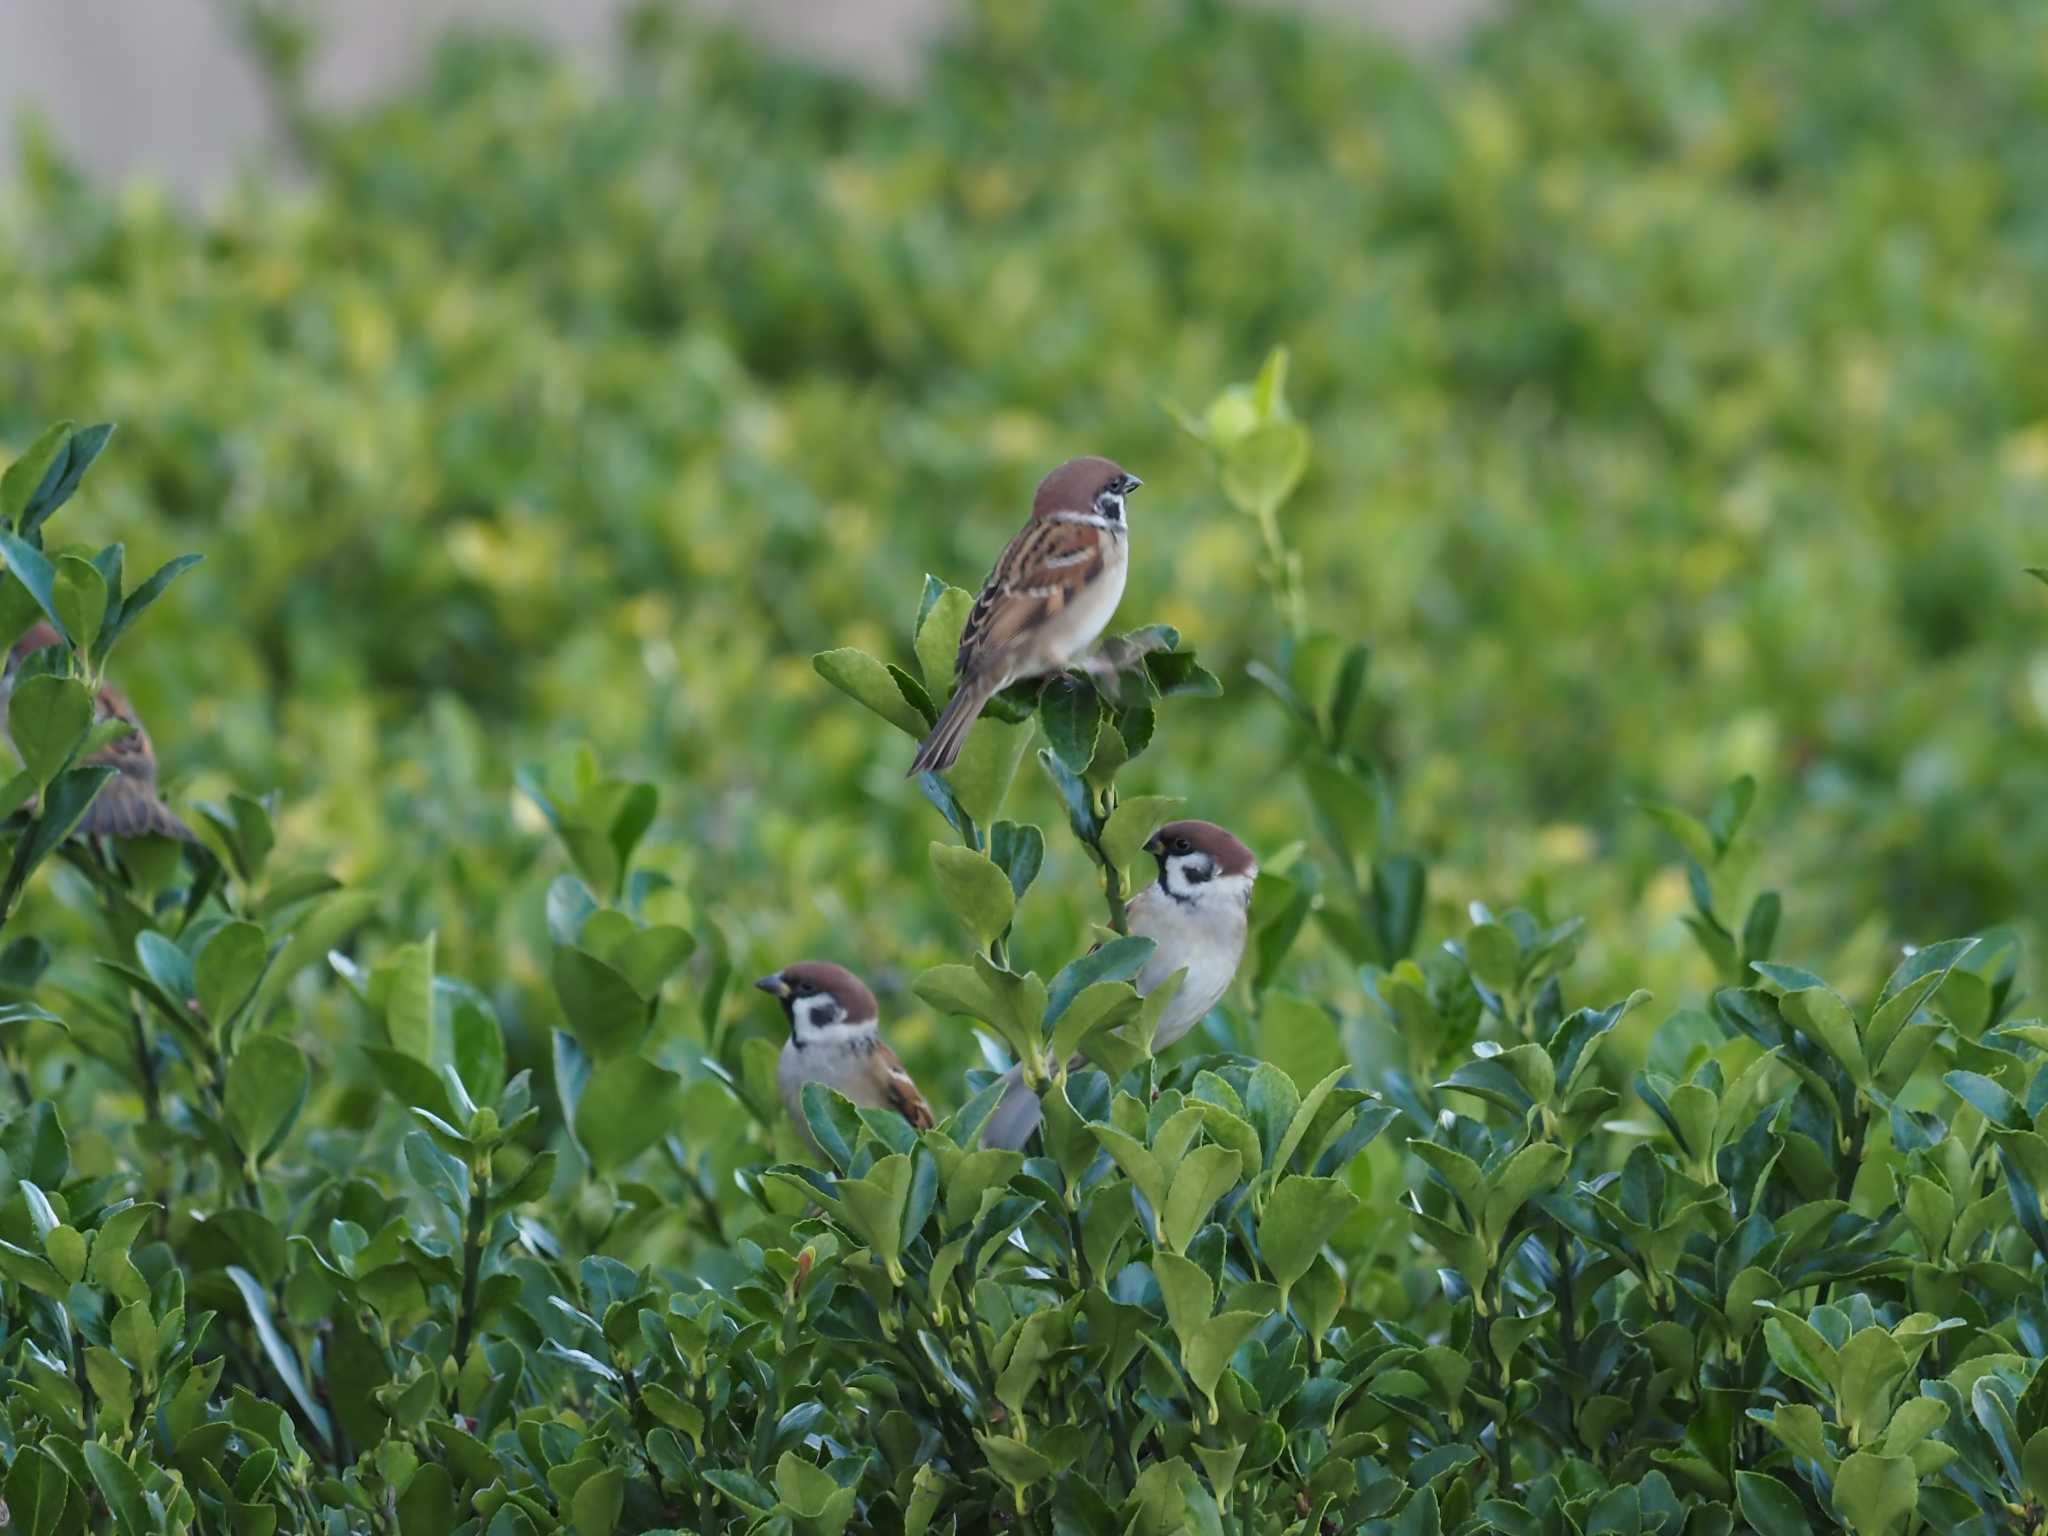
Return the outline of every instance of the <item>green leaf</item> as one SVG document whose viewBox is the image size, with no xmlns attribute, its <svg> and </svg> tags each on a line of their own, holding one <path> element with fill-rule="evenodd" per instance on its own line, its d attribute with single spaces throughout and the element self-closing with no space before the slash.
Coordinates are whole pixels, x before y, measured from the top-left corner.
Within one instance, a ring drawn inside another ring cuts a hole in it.
<svg viewBox="0 0 2048 1536">
<path fill-rule="evenodd" d="M 1058 1020 L 1078 995 L 1102 982 L 1130 981 L 1137 977 L 1156 949 L 1156 940 L 1143 936 L 1125 936 L 1111 940 L 1062 968 L 1048 986 L 1046 1020 L 1049 1025 Z"/>
<path fill-rule="evenodd" d="M 438 1463 L 430 1461 L 420 1465 L 395 1503 L 400 1536 L 444 1536 L 455 1527 L 457 1510 L 453 1483 L 447 1470 Z"/>
<path fill-rule="evenodd" d="M 93 651 L 95 663 L 103 663 L 117 641 L 137 619 L 157 601 L 179 575 L 201 562 L 203 557 L 197 554 L 186 554 L 167 562 L 124 599 L 104 624 Z"/>
<path fill-rule="evenodd" d="M 54 470 L 61 473 L 63 466 L 59 461 L 69 458 L 69 441 L 75 429 L 74 422 L 61 421 L 44 429 L 0 476 L 0 516 L 10 528 L 16 526 Z"/>
<path fill-rule="evenodd" d="M 274 1321 L 268 1295 L 261 1281 L 239 1265 L 229 1265 L 224 1272 L 242 1297 L 265 1355 L 323 1444 L 331 1443 L 331 1432 L 326 1412 L 308 1393 L 298 1357 L 279 1332 Z"/>
<path fill-rule="evenodd" d="M 1794 1493 L 1774 1476 L 1737 1471 L 1734 1478 L 1739 1508 L 1743 1516 L 1759 1536 L 1811 1536 L 1812 1527 L 1804 1507 Z"/>
<path fill-rule="evenodd" d="M 1994 1126 L 2006 1130 L 2027 1130 L 2031 1124 L 2031 1118 L 2013 1096 L 1993 1080 L 1978 1073 L 1966 1071 L 1952 1071 L 1944 1075 L 1943 1080 L 1946 1085 Z"/>
<path fill-rule="evenodd" d="M 905 1237 L 904 1224 L 912 1183 L 912 1158 L 899 1153 L 880 1158 L 862 1179 L 842 1179 L 836 1187 L 850 1226 L 886 1267 L 892 1280 L 900 1285 L 904 1277 L 900 1261 Z"/>
<path fill-rule="evenodd" d="M 1216 1385 L 1231 1358 L 1247 1338 L 1267 1320 L 1267 1313 L 1242 1310 L 1224 1313 L 1199 1326 L 1192 1338 L 1183 1343 L 1182 1363 L 1193 1383 L 1208 1400 L 1212 1420 L 1217 1417 Z"/>
<path fill-rule="evenodd" d="M 1185 1348 L 1211 1316 L 1215 1298 L 1214 1286 L 1201 1266 L 1175 1253 L 1158 1251 L 1151 1258 L 1151 1269 L 1160 1288 L 1170 1327 L 1179 1343 Z"/>
<path fill-rule="evenodd" d="M 194 964 L 196 993 L 206 1017 L 219 1027 L 232 1020 L 256 989 L 269 956 L 265 934 L 256 924 L 244 921 L 225 924 L 214 932 L 199 952 Z"/>
<path fill-rule="evenodd" d="M 430 1065 L 434 1061 L 433 992 L 435 937 L 430 934 L 426 939 L 401 947 L 378 969 L 371 986 L 371 1003 L 382 1010 L 386 1036 L 391 1048 Z"/>
<path fill-rule="evenodd" d="M 101 452 L 114 430 L 112 423 L 101 423 L 72 431 L 21 509 L 18 531 L 25 537 L 34 536 L 43 523 L 75 493 L 84 475 Z"/>
<path fill-rule="evenodd" d="M 107 612 L 108 592 L 104 577 L 90 561 L 74 555 L 62 555 L 55 561 L 52 600 L 63 619 L 63 628 L 81 650 L 89 652 L 96 641 Z"/>
<path fill-rule="evenodd" d="M 1104 719 L 1099 694 L 1090 682 L 1063 674 L 1049 682 L 1039 702 L 1040 720 L 1053 753 L 1075 774 L 1085 774 L 1095 756 L 1097 740 Z"/>
<path fill-rule="evenodd" d="M 1489 922 L 1475 925 L 1466 937 L 1465 948 L 1468 966 L 1474 978 L 1495 994 L 1509 994 L 1515 987 L 1520 959 L 1520 949 L 1515 937 L 1499 924 Z"/>
<path fill-rule="evenodd" d="M 1283 1307 L 1294 1285 L 1314 1264 L 1324 1246 L 1364 1203 L 1343 1180 L 1292 1175 L 1282 1178 L 1268 1197 L 1258 1223 L 1258 1246 L 1263 1263 L 1282 1291 Z"/>
<path fill-rule="evenodd" d="M 1058 1469 L 1050 1459 L 1024 1442 L 1005 1436 L 997 1436 L 976 1430 L 976 1440 L 981 1446 L 990 1466 L 1005 1483 L 1015 1489 L 1021 1490 L 1052 1477 Z"/>
<path fill-rule="evenodd" d="M 1008 877 L 994 862 L 972 849 L 933 841 L 930 845 L 930 856 L 942 901 L 967 929 L 979 948 L 985 949 L 1008 929 L 1015 912 L 1015 895 Z"/>
<path fill-rule="evenodd" d="M 39 789 L 48 787 L 82 743 L 92 723 L 93 704 L 90 690 L 77 679 L 48 673 L 26 677 L 13 689 L 8 706 L 8 729 L 17 751 Z"/>
<path fill-rule="evenodd" d="M 959 640 L 974 603 L 974 595 L 961 588 L 944 585 L 928 575 L 923 606 L 914 631 L 914 647 L 926 687 L 934 699 L 949 695 L 953 685 Z"/>
<path fill-rule="evenodd" d="M 1807 972 L 1791 967 L 1759 962 L 1752 968 L 1781 993 L 1780 1005 L 1788 1020 L 1822 1047 L 1858 1086 L 1868 1086 L 1871 1072 L 1864 1056 L 1853 1014 L 1846 1001 Z"/>
<path fill-rule="evenodd" d="M 625 1489 L 625 1473 L 620 1467 L 613 1466 L 602 1469 L 583 1481 L 569 1500 L 569 1529 L 577 1536 L 613 1536 L 621 1513 Z"/>
<path fill-rule="evenodd" d="M 1341 1074 L 1348 1059 L 1335 1021 L 1324 1007 L 1294 993 L 1276 989 L 1267 993 L 1258 1013 L 1258 1056 L 1284 1073 L 1297 1084 L 1314 1083 L 1334 1072 Z"/>
<path fill-rule="evenodd" d="M 1183 798 L 1168 796 L 1137 796 L 1120 802 L 1108 818 L 1101 836 L 1102 852 L 1111 866 L 1121 871 L 1128 870 L 1152 836 L 1185 805 Z"/>
<path fill-rule="evenodd" d="M 152 1519 L 140 1479 L 132 1468 L 109 1448 L 96 1441 L 87 1441 L 82 1448 L 84 1460 L 116 1520 L 123 1536 L 151 1536 L 157 1527 Z"/>
<path fill-rule="evenodd" d="M 0 554 L 5 556 L 8 567 L 34 599 L 37 605 L 68 644 L 72 638 L 65 626 L 55 600 L 55 568 L 44 554 L 13 534 L 0 529 Z"/>
<path fill-rule="evenodd" d="M 582 948 L 556 948 L 551 969 L 555 990 L 570 1030 L 593 1058 L 601 1062 L 637 1051 L 653 1022 L 653 1007 L 619 971 Z"/>
<path fill-rule="evenodd" d="M 1167 1197 L 1166 1173 L 1152 1150 L 1115 1126 L 1098 1121 L 1089 1123 L 1087 1129 L 1108 1152 L 1156 1213 L 1163 1209 Z"/>
<path fill-rule="evenodd" d="M 1918 1507 L 1919 1481 L 1911 1459 L 1861 1450 L 1845 1459 L 1836 1471 L 1833 1499 L 1834 1510 L 1856 1536 L 1888 1536 L 1905 1530 Z"/>
<path fill-rule="evenodd" d="M 311 1083 L 306 1058 L 295 1043 L 279 1035 L 261 1034 L 244 1038 L 228 1064 L 225 1103 L 228 1124 L 252 1166 L 261 1160 L 290 1128 L 302 1108 Z M 202 950 L 202 979 L 205 954 Z"/>
<path fill-rule="evenodd" d="M 1218 1200 L 1236 1185 L 1243 1165 L 1238 1153 L 1219 1146 L 1205 1145 L 1185 1155 L 1173 1175 L 1161 1221 L 1161 1239 L 1176 1253 L 1184 1252 Z"/>
<path fill-rule="evenodd" d="M 24 859 L 31 871 L 75 830 L 100 792 L 117 771 L 111 766 L 95 765 L 70 768 L 61 773 L 50 783 L 33 830 L 23 848 L 17 850 L 16 859 Z"/>
<path fill-rule="evenodd" d="M 599 1176 L 611 1176 L 678 1126 L 682 1085 L 677 1075 L 634 1054 L 599 1060 L 592 1069 L 575 1109 L 574 1128 L 577 1140 Z"/>
<path fill-rule="evenodd" d="M 849 647 L 819 653 L 813 657 L 813 666 L 822 678 L 912 737 L 920 740 L 928 728 L 925 718 L 905 696 L 883 662 L 865 652 Z"/>
<path fill-rule="evenodd" d="M 1795 1317 L 1782 1312 L 1767 1319 L 1764 1328 L 1767 1349 L 1774 1365 L 1825 1399 L 1832 1399 L 1839 1368 L 1836 1352 L 1810 1325 Z"/>
<path fill-rule="evenodd" d="M 1889 1422 L 1893 1394 L 1910 1369 L 1904 1350 L 1883 1327 L 1868 1327 L 1853 1335 L 1838 1353 L 1837 1398 L 1838 1418 L 1848 1430 L 1852 1447 L 1869 1445 Z"/>
<path fill-rule="evenodd" d="M 1034 732 L 1030 723 L 1011 724 L 985 714 L 967 737 L 958 760 L 945 778 L 962 809 L 982 827 L 990 826 L 998 818 Z"/>
<path fill-rule="evenodd" d="M 73 1495 L 73 1483 L 58 1458 L 31 1442 L 20 1446 L 0 1488 L 0 1501 L 4 1501 L 11 1517 L 10 1536 L 57 1536 L 66 1529 L 65 1510 Z M 77 1528 L 83 1528 L 82 1516 Z"/>
</svg>

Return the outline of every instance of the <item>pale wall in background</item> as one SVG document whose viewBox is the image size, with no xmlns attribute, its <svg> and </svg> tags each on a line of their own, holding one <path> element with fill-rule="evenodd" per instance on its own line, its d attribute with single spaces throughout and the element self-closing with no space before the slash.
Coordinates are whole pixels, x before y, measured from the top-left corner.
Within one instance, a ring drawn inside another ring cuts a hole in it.
<svg viewBox="0 0 2048 1536">
<path fill-rule="evenodd" d="M 11 144 L 14 125 L 26 112 L 42 119 L 88 170 L 112 178 L 147 176 L 186 194 L 203 194 L 270 144 L 275 127 L 258 76 L 234 41 L 220 0 L 0 0 L 0 122 Z M 322 103 L 346 105 L 371 99 L 415 70 L 432 38 L 454 24 L 485 24 L 523 28 L 552 38 L 597 63 L 605 59 L 624 0 L 331 0 L 319 9 L 324 29 L 313 84 Z M 911 78 L 919 50 L 950 18 L 953 0 L 697 0 L 706 9 L 735 16 L 777 46 L 898 86 Z M 1453 34 L 1489 0 L 1296 0 L 1310 8 L 1419 42 Z"/>
</svg>

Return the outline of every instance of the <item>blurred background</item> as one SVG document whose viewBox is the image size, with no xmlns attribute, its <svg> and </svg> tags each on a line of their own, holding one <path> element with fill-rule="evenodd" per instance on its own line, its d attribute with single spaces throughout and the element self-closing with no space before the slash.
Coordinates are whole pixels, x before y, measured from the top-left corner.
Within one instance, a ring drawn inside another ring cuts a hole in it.
<svg viewBox="0 0 2048 1536">
<path fill-rule="evenodd" d="M 1577 1002 L 1655 988 L 1659 1018 L 1715 981 L 1677 922 L 1690 903 L 1674 845 L 1641 803 L 1705 804 L 1738 773 L 1759 781 L 1757 881 L 1785 893 L 1780 956 L 1852 983 L 1881 979 L 1900 946 L 2010 923 L 2036 938 L 2048 848 L 2048 592 L 2021 573 L 2048 555 L 2048 9 L 2020 0 L 1687 6 L 1361 0 L 1302 9 L 1189 0 L 808 0 L 692 11 L 611 3 L 241 5 L 162 0 L 145 7 L 11 6 L 0 12 L 0 100 L 15 119 L 0 191 L 0 459 L 60 416 L 121 425 L 57 539 L 126 540 L 130 570 L 190 549 L 206 556 L 117 658 L 180 802 L 275 789 L 285 842 L 380 895 L 371 951 L 438 929 L 441 967 L 492 989 L 514 1030 L 544 1030 L 542 892 L 563 866 L 512 774 L 577 743 L 663 792 L 652 844 L 678 918 L 723 929 L 743 966 L 829 955 L 877 972 L 911 1064 L 936 1075 L 968 1049 L 902 989 L 961 943 L 929 880 L 925 846 L 947 830 L 902 777 L 910 742 L 821 682 L 811 653 L 856 644 L 904 665 L 924 573 L 974 588 L 1055 461 L 1103 451 L 1144 476 L 1124 623 L 1172 622 L 1225 682 L 1223 699 L 1171 703 L 1125 791 L 1181 794 L 1280 864 L 1315 831 L 1287 714 L 1245 675 L 1286 633 L 1255 571 L 1260 542 L 1177 421 L 1285 345 L 1313 460 L 1283 518 L 1317 626 L 1372 645 L 1364 736 L 1387 789 L 1384 840 L 1430 863 L 1426 945 L 1463 932 L 1471 900 L 1590 920 Z M 1100 906 L 1048 786 L 1028 765 L 1010 813 L 1046 826 L 1052 854 L 1020 920 L 1017 958 L 1046 971 L 1066 960 Z M 1349 962 L 1312 927 L 1279 980 L 1351 1020 L 1368 1006 Z"/>
</svg>

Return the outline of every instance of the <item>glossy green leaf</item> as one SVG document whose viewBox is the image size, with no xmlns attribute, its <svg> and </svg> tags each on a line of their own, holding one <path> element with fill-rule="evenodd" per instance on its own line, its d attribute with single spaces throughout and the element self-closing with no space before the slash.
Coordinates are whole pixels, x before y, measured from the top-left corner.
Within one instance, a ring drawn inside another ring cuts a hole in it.
<svg viewBox="0 0 2048 1536">
<path fill-rule="evenodd" d="M 85 684 L 75 679 L 53 674 L 42 674 L 24 678 L 13 690 L 8 701 L 8 730 L 26 770 L 39 788 L 47 788 L 86 737 L 92 721 L 92 697 Z"/>
<path fill-rule="evenodd" d="M 1362 1205 L 1360 1197 L 1342 1180 L 1291 1175 L 1281 1179 L 1268 1195 L 1257 1225 L 1259 1251 L 1262 1262 L 1280 1288 L 1284 1299 L 1315 1262 L 1322 1249 Z"/>
<path fill-rule="evenodd" d="M 618 1171 L 677 1127 L 682 1083 L 676 1074 L 633 1054 L 597 1060 L 584 1084 L 573 1116 L 577 1140 L 588 1156 L 595 1171 L 606 1177 Z"/>
<path fill-rule="evenodd" d="M 927 720 L 904 695 L 884 662 L 854 647 L 821 652 L 812 658 L 814 669 L 829 683 L 914 738 L 921 739 L 928 728 Z"/>
<path fill-rule="evenodd" d="M 1917 1510 L 1919 1481 L 1912 1462 L 1906 1458 L 1862 1450 L 1846 1458 L 1836 1471 L 1832 1506 L 1854 1536 L 1888 1536 L 1905 1531 Z"/>
<path fill-rule="evenodd" d="M 292 1126 L 302 1109 L 310 1087 L 310 1073 L 304 1054 L 296 1044 L 280 1035 L 264 1034 L 242 1039 L 228 1065 L 225 1098 L 227 1120 L 240 1148 L 252 1165 L 262 1159 Z M 201 953 L 201 972 L 203 984 L 205 951 Z"/>
<path fill-rule="evenodd" d="M 1008 929 L 1015 912 L 1015 895 L 1008 877 L 997 865 L 974 849 L 932 842 L 929 852 L 940 899 L 966 928 L 978 948 L 985 948 Z"/>
</svg>

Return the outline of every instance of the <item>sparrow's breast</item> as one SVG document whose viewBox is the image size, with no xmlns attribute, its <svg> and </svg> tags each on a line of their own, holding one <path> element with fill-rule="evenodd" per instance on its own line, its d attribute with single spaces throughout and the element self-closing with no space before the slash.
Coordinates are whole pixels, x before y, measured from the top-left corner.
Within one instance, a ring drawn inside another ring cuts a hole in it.
<svg viewBox="0 0 2048 1536">
<path fill-rule="evenodd" d="M 1097 640 L 1119 606 L 1126 582 L 1128 559 L 1127 538 L 1119 531 L 1106 538 L 1102 570 L 1094 579 L 1072 594 L 1064 608 L 1044 625 L 1038 647 L 1037 670 L 1052 671 L 1065 667 Z"/>
<path fill-rule="evenodd" d="M 1188 974 L 1158 1024 L 1152 1047 L 1159 1052 L 1175 1043 L 1212 1009 L 1228 988 L 1242 956 L 1246 935 L 1246 914 L 1237 904 L 1182 903 L 1150 886 L 1134 897 L 1128 909 L 1131 932 L 1154 939 L 1156 948 L 1135 982 L 1139 993 L 1148 993 L 1184 967 Z"/>
</svg>

